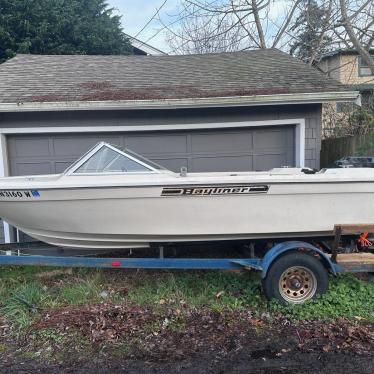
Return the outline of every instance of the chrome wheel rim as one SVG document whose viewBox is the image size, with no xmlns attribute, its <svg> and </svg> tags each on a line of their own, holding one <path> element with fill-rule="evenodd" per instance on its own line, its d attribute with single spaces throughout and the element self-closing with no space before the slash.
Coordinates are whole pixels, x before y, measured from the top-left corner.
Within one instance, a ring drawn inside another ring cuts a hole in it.
<svg viewBox="0 0 374 374">
<path fill-rule="evenodd" d="M 310 299 L 315 295 L 317 287 L 317 281 L 315 275 L 308 269 L 304 267 L 300 266 L 295 266 L 287 269 L 283 272 L 280 278 L 279 283 L 279 291 L 281 295 L 284 300 L 290 303 L 299 304 L 304 302 Z"/>
</svg>

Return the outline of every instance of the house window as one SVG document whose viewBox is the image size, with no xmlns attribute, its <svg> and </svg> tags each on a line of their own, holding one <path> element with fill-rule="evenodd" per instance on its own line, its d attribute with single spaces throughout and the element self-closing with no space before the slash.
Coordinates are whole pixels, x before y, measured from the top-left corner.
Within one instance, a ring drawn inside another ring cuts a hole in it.
<svg viewBox="0 0 374 374">
<path fill-rule="evenodd" d="M 358 62 L 359 76 L 369 76 L 373 75 L 370 68 L 369 67 L 367 63 L 363 60 L 361 56 L 360 55 Z"/>
</svg>

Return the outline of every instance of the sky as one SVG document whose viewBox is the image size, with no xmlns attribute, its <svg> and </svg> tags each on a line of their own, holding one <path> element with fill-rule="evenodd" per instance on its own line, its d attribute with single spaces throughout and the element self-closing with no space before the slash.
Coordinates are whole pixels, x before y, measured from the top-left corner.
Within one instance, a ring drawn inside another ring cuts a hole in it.
<svg viewBox="0 0 374 374">
<path fill-rule="evenodd" d="M 164 5 L 165 0 L 107 0 L 108 4 L 116 10 L 117 14 L 122 15 L 122 24 L 124 32 L 145 42 L 167 53 L 174 53 L 166 41 L 166 30 L 158 32 L 163 26 L 158 19 L 160 17 L 165 24 L 173 24 L 172 27 L 177 28 L 178 24 L 176 23 L 178 10 L 183 0 L 167 0 Z M 266 35 L 270 35 L 275 36 L 277 29 L 272 25 L 277 24 L 281 24 L 285 14 L 287 14 L 287 6 L 293 1 L 287 0 L 277 0 L 272 2 L 267 18 L 272 20 L 276 23 L 268 22 L 264 23 L 265 31 Z M 156 16 L 144 29 L 144 27 L 155 15 L 159 8 L 159 17 Z M 225 0 L 211 0 L 217 4 Z"/>
<path fill-rule="evenodd" d="M 132 36 L 136 36 L 156 12 L 158 8 L 162 5 L 165 0 L 108 0 L 108 4 L 112 7 L 117 9 L 118 14 L 122 15 L 122 24 L 124 32 Z M 156 33 L 162 26 L 157 20 L 154 20 L 136 37 L 146 43 L 149 38 L 151 38 L 147 43 L 166 52 L 170 51 L 169 47 L 165 40 L 165 33 L 161 31 L 158 35 L 154 36 Z M 178 6 L 181 0 L 168 0 L 160 12 L 160 15 L 165 22 L 169 21 L 170 23 L 174 18 L 171 16 L 177 14 Z"/>
</svg>

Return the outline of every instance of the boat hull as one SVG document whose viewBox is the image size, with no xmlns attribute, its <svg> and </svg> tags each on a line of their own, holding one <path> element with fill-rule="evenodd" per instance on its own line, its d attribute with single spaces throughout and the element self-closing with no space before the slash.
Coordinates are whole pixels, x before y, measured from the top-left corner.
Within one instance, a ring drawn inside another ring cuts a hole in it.
<svg viewBox="0 0 374 374">
<path fill-rule="evenodd" d="M 89 188 L 39 189 L 36 196 L 32 196 L 32 191 L 20 190 L 20 195 L 0 197 L 0 214 L 8 222 L 32 237 L 50 244 L 66 247 L 91 249 L 95 248 L 112 249 L 148 247 L 154 243 L 201 241 L 328 235 L 332 233 L 335 224 L 353 224 L 374 222 L 374 182 L 341 182 L 304 183 L 267 183 L 267 190 L 255 189 L 249 193 L 211 193 L 216 186 L 204 186 L 201 193 L 179 193 L 178 189 L 185 191 L 188 186 L 153 186 Z M 164 193 L 170 187 L 174 193 Z"/>
</svg>

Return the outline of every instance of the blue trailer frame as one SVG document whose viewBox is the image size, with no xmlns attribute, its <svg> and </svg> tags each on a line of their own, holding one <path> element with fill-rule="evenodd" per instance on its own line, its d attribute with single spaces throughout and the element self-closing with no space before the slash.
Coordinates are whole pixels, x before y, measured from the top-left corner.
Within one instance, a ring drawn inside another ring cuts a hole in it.
<svg viewBox="0 0 374 374">
<path fill-rule="evenodd" d="M 0 255 L 0 265 L 40 265 L 45 266 L 68 267 L 108 268 L 129 269 L 139 268 L 146 269 L 211 269 L 230 270 L 253 269 L 261 272 L 261 277 L 265 278 L 270 267 L 279 257 L 288 252 L 303 249 L 301 250 L 318 255 L 326 268 L 333 274 L 348 272 L 374 272 L 374 264 L 364 264 L 356 263 L 347 267 L 332 260 L 332 258 L 320 249 L 310 243 L 302 241 L 287 241 L 276 244 L 267 252 L 263 258 L 161 258 L 119 258 L 97 257 L 72 257 L 40 255 L 16 255 L 12 254 Z M 12 245 L 6 245 L 6 250 L 12 253 L 23 248 L 16 244 Z"/>
</svg>

